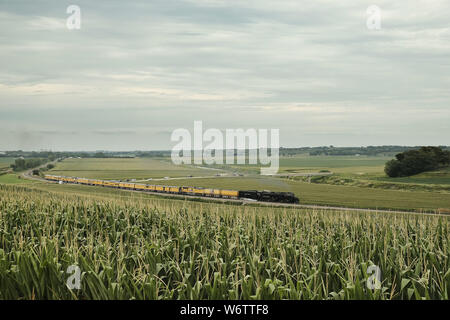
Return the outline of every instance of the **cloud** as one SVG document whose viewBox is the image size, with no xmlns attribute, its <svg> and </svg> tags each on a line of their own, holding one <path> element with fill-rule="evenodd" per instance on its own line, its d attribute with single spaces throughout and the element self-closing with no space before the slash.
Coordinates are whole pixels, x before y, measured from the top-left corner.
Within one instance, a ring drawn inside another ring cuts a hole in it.
<svg viewBox="0 0 450 320">
<path fill-rule="evenodd" d="M 130 139 L 145 130 L 169 131 L 173 128 L 191 127 L 194 120 L 204 120 L 208 125 L 222 128 L 275 126 L 281 128 L 281 142 L 285 145 L 295 145 L 307 135 L 309 144 L 332 144 L 325 141 L 327 136 L 336 145 L 366 142 L 360 131 L 370 127 L 370 141 L 388 145 L 393 137 L 385 135 L 388 127 L 402 124 L 397 141 L 414 144 L 420 137 L 417 127 L 420 120 L 429 137 L 429 143 L 448 141 L 449 133 L 443 126 L 450 118 L 450 83 L 448 59 L 450 52 L 449 1 L 436 0 L 431 7 L 428 1 L 416 0 L 406 2 L 378 1 L 377 5 L 382 9 L 382 30 L 372 32 L 366 28 L 366 8 L 373 3 L 366 1 L 341 1 L 334 3 L 322 0 L 301 3 L 295 0 L 201 0 L 134 2 L 112 0 L 107 3 L 80 0 L 77 4 L 82 10 L 82 28 L 70 31 L 65 27 L 66 5 L 47 0 L 32 3 L 20 0 L 0 4 L 0 29 L 7 31 L 0 34 L 0 126 L 9 129 L 44 131 L 58 130 L 85 132 L 64 142 L 45 134 L 39 142 L 44 147 L 58 145 L 69 149 L 83 144 L 86 139 L 91 139 L 92 147 L 106 149 L 118 142 L 108 137 L 116 135 Z M 163 134 L 151 140 L 156 149 L 171 142 Z M 0 139 L 0 146 L 13 143 L 15 138 Z M 147 141 L 133 138 L 135 142 L 147 148 Z"/>
</svg>

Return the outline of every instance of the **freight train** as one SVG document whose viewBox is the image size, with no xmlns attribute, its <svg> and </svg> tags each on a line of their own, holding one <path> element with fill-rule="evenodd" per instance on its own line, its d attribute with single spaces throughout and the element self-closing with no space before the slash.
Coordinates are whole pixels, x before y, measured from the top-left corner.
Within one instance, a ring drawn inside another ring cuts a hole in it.
<svg viewBox="0 0 450 320">
<path fill-rule="evenodd" d="M 299 203 L 299 199 L 291 192 L 277 192 L 250 190 L 242 191 L 207 188 L 176 186 L 171 186 L 151 185 L 118 181 L 109 181 L 94 179 L 48 175 L 44 175 L 45 179 L 61 183 L 70 183 L 86 185 L 108 187 L 120 189 L 142 191 L 166 193 L 173 194 L 220 198 L 241 199 L 249 199 L 258 201 L 269 202 L 294 203 Z"/>
</svg>

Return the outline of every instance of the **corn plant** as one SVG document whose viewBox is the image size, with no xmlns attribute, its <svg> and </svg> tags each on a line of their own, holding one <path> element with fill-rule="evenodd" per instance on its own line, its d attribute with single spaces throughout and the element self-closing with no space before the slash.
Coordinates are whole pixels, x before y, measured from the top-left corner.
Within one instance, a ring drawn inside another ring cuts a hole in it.
<svg viewBox="0 0 450 320">
<path fill-rule="evenodd" d="M 153 198 L 119 197 L 112 195 L 78 195 L 41 191 L 26 187 L 0 185 L 0 299 L 448 299 L 450 291 L 449 237 L 449 217 L 421 214 L 396 214 L 276 208 L 203 203 Z M 381 271 L 380 287 L 368 288 L 368 266 L 377 265 Z M 77 266 L 81 272 L 79 290 L 68 287 L 68 266 Z"/>
</svg>

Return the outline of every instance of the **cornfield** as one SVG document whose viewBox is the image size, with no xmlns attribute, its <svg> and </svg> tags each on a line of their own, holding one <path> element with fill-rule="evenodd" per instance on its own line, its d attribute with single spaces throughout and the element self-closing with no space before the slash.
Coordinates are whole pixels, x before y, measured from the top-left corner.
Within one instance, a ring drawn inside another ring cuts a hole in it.
<svg viewBox="0 0 450 320">
<path fill-rule="evenodd" d="M 0 185 L 0 299 L 448 299 L 450 291 L 449 237 L 449 218 L 444 216 L 309 210 L 200 203 L 189 201 L 106 196 L 88 196 L 40 191 L 25 187 Z M 68 267 L 77 265 L 81 272 L 80 289 L 70 289 L 67 285 Z M 368 266 L 377 265 L 381 271 L 380 289 L 368 289 Z"/>
</svg>

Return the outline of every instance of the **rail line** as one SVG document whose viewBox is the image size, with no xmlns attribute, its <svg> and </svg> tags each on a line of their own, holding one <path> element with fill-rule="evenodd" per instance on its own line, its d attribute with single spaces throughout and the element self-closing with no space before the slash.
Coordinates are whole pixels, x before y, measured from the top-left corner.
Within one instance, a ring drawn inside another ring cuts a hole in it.
<svg viewBox="0 0 450 320">
<path fill-rule="evenodd" d="M 250 199 L 233 197 L 214 197 L 191 194 L 182 194 L 158 192 L 149 190 L 129 189 L 125 189 L 125 191 L 129 191 L 149 194 L 166 197 L 185 199 L 187 198 L 192 199 L 205 199 L 210 201 L 223 202 L 223 203 L 230 202 L 239 203 L 243 205 L 249 205 L 256 204 L 260 206 L 277 207 L 320 210 L 345 211 L 375 213 L 390 213 L 425 215 L 449 217 L 448 215 L 435 212 L 417 211 L 408 211 L 396 210 L 378 209 L 346 207 L 319 205 L 291 203 L 286 203 L 263 201 L 255 201 L 254 199 Z M 60 180 L 57 181 L 49 179 L 44 180 L 58 183 Z M 74 183 L 72 182 L 64 182 L 67 183 Z M 198 188 L 204 190 L 204 188 Z"/>
</svg>

